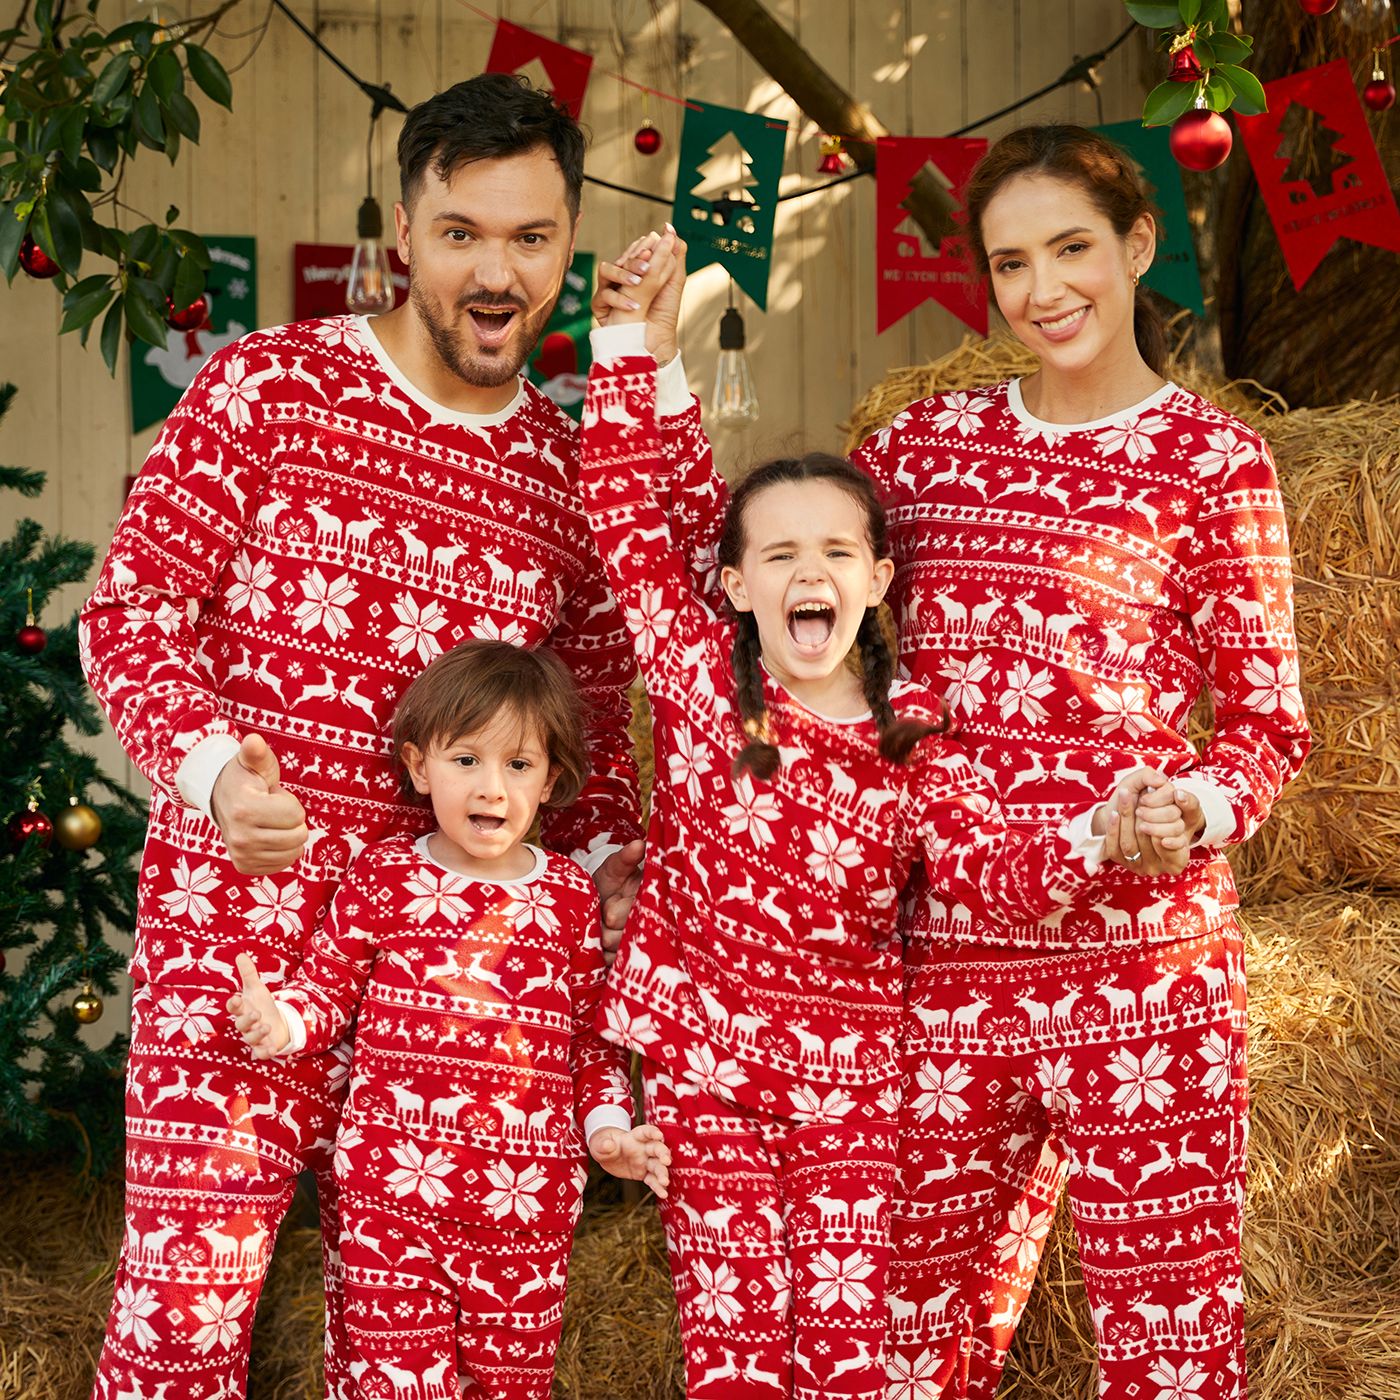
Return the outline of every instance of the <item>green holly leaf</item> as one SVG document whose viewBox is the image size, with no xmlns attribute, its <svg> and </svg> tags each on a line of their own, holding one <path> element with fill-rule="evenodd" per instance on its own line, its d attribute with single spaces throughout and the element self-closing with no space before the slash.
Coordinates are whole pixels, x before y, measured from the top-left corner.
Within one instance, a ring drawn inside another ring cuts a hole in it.
<svg viewBox="0 0 1400 1400">
<path fill-rule="evenodd" d="M 1188 25 L 1194 24 L 1200 12 L 1202 0 L 1179 0 L 1178 7 L 1181 19 Z"/>
<path fill-rule="evenodd" d="M 166 145 L 166 135 L 157 94 L 153 86 L 148 81 L 137 94 L 135 112 L 137 134 L 142 143 L 156 150 L 164 150 Z"/>
<path fill-rule="evenodd" d="M 147 73 L 149 82 L 153 85 L 158 96 L 164 104 L 176 94 L 182 92 L 184 84 L 184 76 L 172 46 L 163 45 L 156 52 L 148 67 Z"/>
<path fill-rule="evenodd" d="M 1207 76 L 1205 88 L 1207 103 L 1210 110 L 1219 113 L 1229 110 L 1235 98 L 1235 89 L 1221 69 L 1215 69 Z"/>
<path fill-rule="evenodd" d="M 162 110 L 170 125 L 183 136 L 196 143 L 200 139 L 201 121 L 198 110 L 183 92 L 176 92 L 168 99 L 162 101 Z"/>
<path fill-rule="evenodd" d="M 1209 41 L 1217 63 L 1237 63 L 1251 52 L 1252 44 L 1248 39 L 1225 32 L 1219 32 L 1212 35 Z"/>
<path fill-rule="evenodd" d="M 117 299 L 111 306 L 104 321 L 100 335 L 99 344 L 102 356 L 110 374 L 115 375 L 117 355 L 122 336 L 124 299 Z"/>
<path fill-rule="evenodd" d="M 204 291 L 205 281 L 204 272 L 192 256 L 186 255 L 180 258 L 171 299 L 177 309 L 184 310 Z"/>
<path fill-rule="evenodd" d="M 134 278 L 129 281 L 123 302 L 128 325 L 137 338 L 159 348 L 164 348 L 167 341 L 168 327 L 164 318 L 165 306 L 164 295 L 156 284 L 144 278 Z"/>
<path fill-rule="evenodd" d="M 1181 24 L 1180 8 L 1175 4 L 1151 3 L 1140 3 L 1136 0 L 1126 0 L 1126 8 L 1129 14 L 1137 23 L 1153 29 L 1169 29 Z"/>
<path fill-rule="evenodd" d="M 90 103 L 97 108 L 108 108 L 130 79 L 132 71 L 130 56 L 126 53 L 120 53 L 111 59 L 103 69 L 92 90 Z"/>
<path fill-rule="evenodd" d="M 28 214 L 17 216 L 15 204 L 0 205 L 0 271 L 8 281 L 12 280 L 18 266 L 18 252 L 28 228 L 29 219 Z"/>
<path fill-rule="evenodd" d="M 116 292 L 110 284 L 110 279 L 104 277 L 99 279 L 102 285 L 80 296 L 74 294 L 94 279 L 85 279 L 65 294 L 63 304 L 65 313 L 60 326 L 59 335 L 86 327 L 107 307 Z"/>
<path fill-rule="evenodd" d="M 228 75 L 220 62 L 204 48 L 188 43 L 185 47 L 186 62 L 190 75 L 202 91 L 212 100 L 231 111 L 232 86 Z"/>
<path fill-rule="evenodd" d="M 1229 13 L 1228 0 L 1204 0 L 1198 19 L 1198 23 L 1203 25 L 1208 24 L 1217 32 L 1227 30 L 1229 23 Z"/>
<path fill-rule="evenodd" d="M 1268 110 L 1266 94 L 1261 83 L 1255 75 L 1245 68 L 1227 63 L 1215 70 L 1228 80 L 1234 91 L 1234 109 L 1242 115 L 1258 115 Z"/>
<path fill-rule="evenodd" d="M 1166 125 L 1174 121 L 1192 106 L 1198 85 L 1194 83 L 1181 83 L 1168 81 L 1160 84 L 1150 92 L 1144 105 L 1143 116 L 1144 125 L 1150 127 Z"/>
<path fill-rule="evenodd" d="M 169 236 L 188 256 L 193 258 L 200 270 L 206 272 L 212 267 L 212 261 L 205 243 L 201 237 L 188 230 L 180 228 L 172 228 L 167 231 Z"/>
<path fill-rule="evenodd" d="M 144 224 L 130 234 L 127 252 L 130 259 L 135 262 L 149 265 L 157 253 L 160 242 L 160 233 L 155 224 Z"/>
</svg>

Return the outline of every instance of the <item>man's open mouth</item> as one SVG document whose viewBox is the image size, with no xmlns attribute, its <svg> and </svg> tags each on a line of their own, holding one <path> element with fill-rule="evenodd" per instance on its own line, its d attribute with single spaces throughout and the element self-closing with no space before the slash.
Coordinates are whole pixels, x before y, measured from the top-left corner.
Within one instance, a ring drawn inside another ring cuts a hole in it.
<svg viewBox="0 0 1400 1400">
<path fill-rule="evenodd" d="M 505 340 L 518 313 L 515 308 L 498 308 L 471 306 L 468 311 L 479 338 L 486 344 L 498 344 Z"/>
</svg>

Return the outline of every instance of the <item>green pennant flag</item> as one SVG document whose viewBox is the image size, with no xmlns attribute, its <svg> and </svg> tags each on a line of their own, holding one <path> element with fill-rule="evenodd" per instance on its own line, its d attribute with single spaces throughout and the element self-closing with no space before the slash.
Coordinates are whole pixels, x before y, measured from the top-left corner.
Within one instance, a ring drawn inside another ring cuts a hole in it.
<svg viewBox="0 0 1400 1400">
<path fill-rule="evenodd" d="M 1204 314 L 1204 298 L 1179 166 L 1170 151 L 1170 126 L 1145 128 L 1137 119 L 1093 128 L 1122 148 L 1136 167 L 1149 196 L 1164 218 L 1154 262 L 1142 280 L 1155 292 L 1199 316 Z"/>
<path fill-rule="evenodd" d="M 682 132 L 672 222 L 688 246 L 687 272 L 718 262 L 726 268 L 737 283 L 760 308 L 765 308 L 778 186 L 784 155 L 787 126 L 759 115 L 688 99 Z"/>
<path fill-rule="evenodd" d="M 590 334 L 592 319 L 590 300 L 594 279 L 595 254 L 576 251 L 566 272 L 560 294 L 540 341 L 527 361 L 527 376 L 546 396 L 576 419 L 581 417 L 591 356 Z"/>
</svg>

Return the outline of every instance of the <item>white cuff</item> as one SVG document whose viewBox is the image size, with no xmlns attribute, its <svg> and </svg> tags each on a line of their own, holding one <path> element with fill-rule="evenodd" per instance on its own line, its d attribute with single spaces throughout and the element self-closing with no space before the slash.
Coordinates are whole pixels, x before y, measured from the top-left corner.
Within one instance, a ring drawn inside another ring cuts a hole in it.
<svg viewBox="0 0 1400 1400">
<path fill-rule="evenodd" d="M 607 325 L 593 329 L 590 334 L 590 340 L 593 363 L 606 367 L 622 357 L 648 355 L 645 340 L 646 327 L 644 321 L 615 325 Z"/>
<path fill-rule="evenodd" d="M 1235 830 L 1236 821 L 1228 799 L 1220 788 L 1208 778 L 1188 774 L 1175 779 L 1173 785 L 1191 793 L 1199 802 L 1206 819 L 1205 829 L 1192 845 L 1214 847 L 1223 846 Z"/>
<path fill-rule="evenodd" d="M 299 1054 L 304 1050 L 307 1042 L 307 1029 L 300 1013 L 281 999 L 274 996 L 273 1000 L 283 1017 L 289 1037 L 287 1045 L 278 1054 L 278 1058 L 287 1057 Z"/>
<path fill-rule="evenodd" d="M 1093 834 L 1092 823 L 1098 810 L 1108 804 L 1100 803 L 1082 811 L 1065 823 L 1062 833 L 1070 847 L 1070 858 L 1084 861 L 1090 875 L 1096 874 L 1103 863 L 1105 837 Z"/>
<path fill-rule="evenodd" d="M 612 854 L 622 849 L 622 844 L 599 836 L 586 851 L 573 857 L 575 863 L 589 875 L 593 876 Z"/>
<path fill-rule="evenodd" d="M 175 775 L 175 785 L 184 802 L 212 819 L 211 797 L 213 787 L 222 769 L 241 749 L 240 739 L 230 734 L 221 732 L 207 736 L 193 747 L 181 763 Z"/>
<path fill-rule="evenodd" d="M 658 416 L 670 417 L 685 413 L 694 402 L 679 351 L 672 360 L 658 368 L 656 376 L 656 407 Z"/>
<path fill-rule="evenodd" d="M 589 1144 L 594 1133 L 604 1128 L 617 1128 L 624 1132 L 629 1132 L 633 1126 L 632 1115 L 624 1108 L 614 1105 L 602 1105 L 592 1110 L 585 1118 L 583 1130 L 585 1144 Z"/>
</svg>

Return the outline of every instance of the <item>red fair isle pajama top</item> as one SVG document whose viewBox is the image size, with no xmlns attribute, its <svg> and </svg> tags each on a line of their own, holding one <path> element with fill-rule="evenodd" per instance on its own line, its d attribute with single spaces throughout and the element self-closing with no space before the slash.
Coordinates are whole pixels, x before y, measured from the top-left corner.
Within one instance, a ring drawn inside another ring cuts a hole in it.
<svg viewBox="0 0 1400 1400">
<path fill-rule="evenodd" d="M 881 1396 L 884 1388 L 886 1208 L 892 1173 L 901 987 L 895 896 L 912 862 L 926 859 L 932 879 L 987 917 L 1035 919 L 1068 900 L 1092 872 L 1063 823 L 1010 843 L 992 795 L 953 743 L 925 739 L 907 769 L 881 759 L 873 719 L 835 720 L 813 713 L 768 679 L 765 694 L 783 764 L 771 783 L 730 773 L 742 740 L 730 656 L 734 631 L 699 596 L 673 540 L 665 501 L 676 475 L 661 469 L 653 390 L 656 373 L 635 327 L 598 332 L 584 418 L 582 463 L 585 502 L 614 588 L 636 641 L 653 711 L 656 772 L 646 874 L 603 1000 L 607 1034 L 647 1056 L 648 1114 L 666 1131 L 673 1154 L 670 1197 L 663 1207 L 687 1353 L 688 1395 L 725 1400 L 751 1396 Z M 937 710 L 923 689 L 902 683 L 891 696 L 897 715 L 932 718 Z"/>
</svg>

